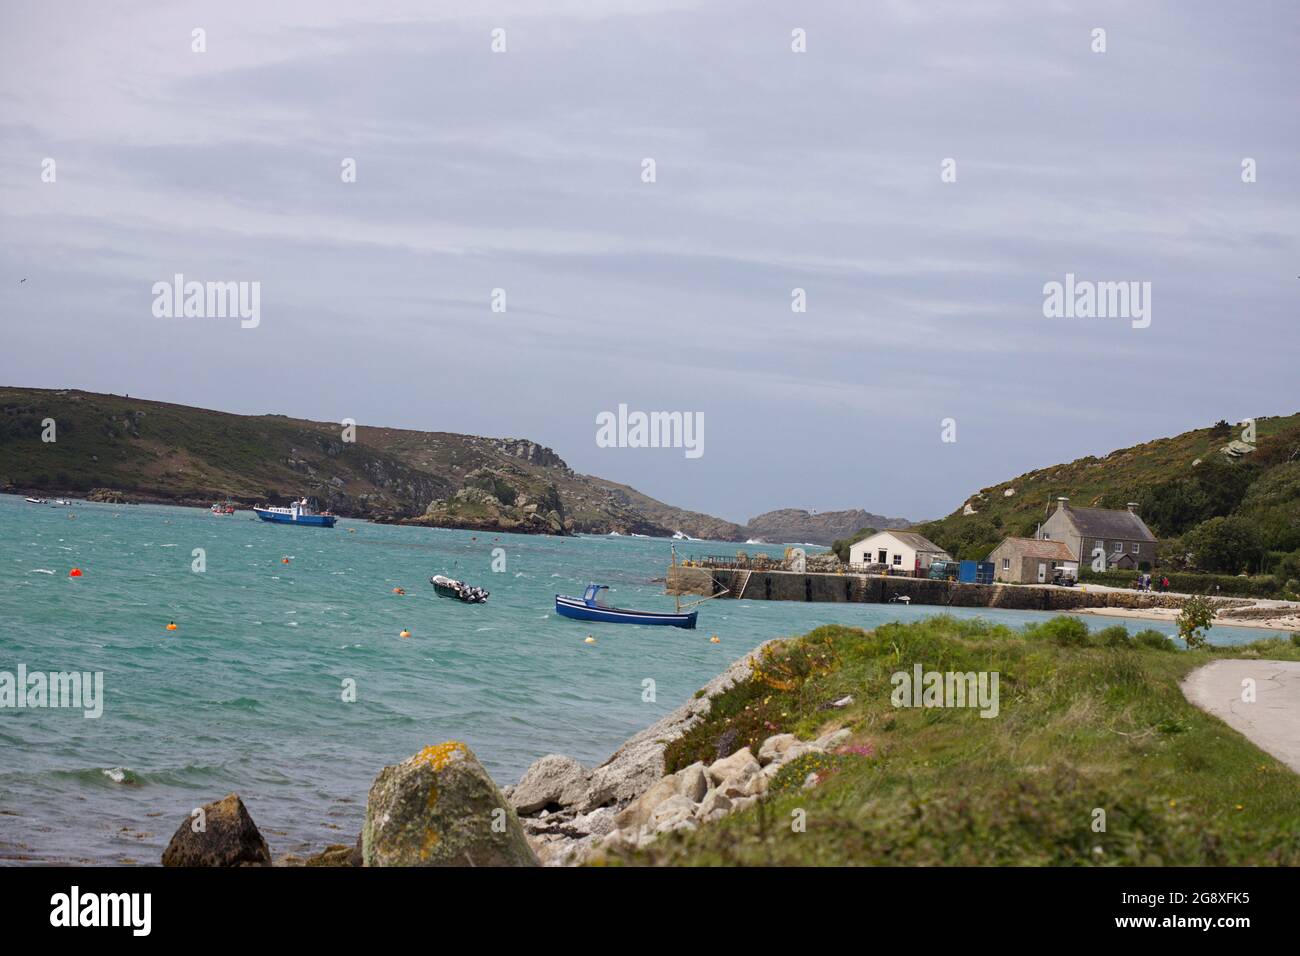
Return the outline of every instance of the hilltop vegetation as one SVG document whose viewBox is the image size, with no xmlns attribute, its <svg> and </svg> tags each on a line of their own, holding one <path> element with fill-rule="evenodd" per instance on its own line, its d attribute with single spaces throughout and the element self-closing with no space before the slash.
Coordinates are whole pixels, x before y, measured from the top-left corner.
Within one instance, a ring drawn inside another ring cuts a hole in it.
<svg viewBox="0 0 1300 956">
<path fill-rule="evenodd" d="M 244 416 L 160 402 L 73 390 L 0 388 L 0 489 L 79 495 L 90 494 L 186 504 L 203 504 L 228 498 L 240 503 L 283 502 L 302 495 L 316 496 L 323 505 L 342 515 L 446 526 L 544 532 L 639 533 L 665 536 L 678 529 L 694 537 L 735 526 L 707 516 L 679 510 L 622 486 L 575 473 L 555 452 L 532 441 L 365 426 L 355 427 L 355 441 L 345 441 L 341 424 L 294 419 L 279 415 Z M 45 420 L 54 420 L 56 442 L 42 441 Z"/>
<path fill-rule="evenodd" d="M 711 761 L 781 732 L 809 739 L 843 726 L 852 734 L 835 753 L 803 756 L 782 767 L 759 804 L 688 833 L 665 834 L 642 850 L 613 850 L 611 862 L 666 865 L 1289 865 L 1300 864 L 1300 790 L 1294 773 L 1218 720 L 1188 703 L 1177 685 L 1189 671 L 1213 659 L 1227 657 L 1300 660 L 1300 645 L 1278 638 L 1243 646 L 1181 651 L 1155 630 L 1132 636 L 1120 625 L 1090 633 L 1078 618 L 1059 618 L 1018 631 L 983 621 L 937 617 L 911 624 L 888 624 L 870 632 L 839 626 L 825 626 L 771 649 L 751 676 L 712 700 L 707 716 L 668 748 L 667 771 L 674 772 L 697 760 Z M 981 718 L 979 708 L 894 707 L 892 674 L 911 673 L 915 664 L 926 671 L 999 673 L 997 716 Z M 828 707 L 848 695 L 853 701 L 841 710 Z"/>
<path fill-rule="evenodd" d="M 747 536 L 775 543 L 808 543 L 830 546 L 838 539 L 847 537 L 864 528 L 886 528 L 901 529 L 909 527 L 911 522 L 903 518 L 892 518 L 857 509 L 813 513 L 797 509 L 783 509 L 766 513 L 750 519 L 746 528 Z"/>
<path fill-rule="evenodd" d="M 1072 506 L 1123 508 L 1128 501 L 1138 501 L 1140 515 L 1161 541 L 1158 564 L 1167 570 L 1281 575 L 1284 583 L 1300 576 L 1300 413 L 1291 416 L 1255 419 L 1254 451 L 1241 441 L 1243 427 L 1224 423 L 1113 452 L 1102 458 L 1091 456 L 1029 473 L 979 491 L 949 516 L 915 528 L 959 558 L 983 559 L 1007 535 L 1032 536 L 1058 496 L 1068 497 Z"/>
</svg>

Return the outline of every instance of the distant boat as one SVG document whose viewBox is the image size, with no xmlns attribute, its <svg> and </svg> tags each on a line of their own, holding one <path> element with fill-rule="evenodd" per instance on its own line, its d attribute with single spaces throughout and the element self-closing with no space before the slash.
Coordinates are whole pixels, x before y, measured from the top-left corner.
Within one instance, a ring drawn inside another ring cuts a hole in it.
<svg viewBox="0 0 1300 956">
<path fill-rule="evenodd" d="M 750 545 L 764 545 L 768 543 L 763 540 L 754 538 L 751 538 L 746 540 L 745 544 Z"/>
<path fill-rule="evenodd" d="M 606 585 L 589 584 L 582 599 L 561 595 L 555 595 L 555 611 L 561 616 L 578 620 L 606 623 L 625 624 L 664 625 L 695 629 L 698 612 L 678 613 L 668 613 L 615 608 L 604 605 L 601 600 L 601 592 L 609 589 Z"/>
<path fill-rule="evenodd" d="M 254 513 L 262 520 L 268 522 L 333 528 L 338 518 L 330 513 L 318 513 L 304 498 L 294 502 L 289 508 L 277 507 L 253 508 Z"/>
<path fill-rule="evenodd" d="M 209 512 L 215 516 L 230 516 L 235 514 L 235 507 L 228 501 L 224 503 L 213 503 Z"/>
<path fill-rule="evenodd" d="M 485 589 L 470 585 L 464 582 L 441 575 L 435 575 L 429 579 L 437 594 L 471 604 L 485 603 L 490 593 Z"/>
<path fill-rule="evenodd" d="M 57 506 L 70 506 L 74 503 L 71 500 L 59 498 L 54 500 L 53 504 Z"/>
<path fill-rule="evenodd" d="M 689 541 L 694 539 L 680 531 L 675 531 L 672 537 L 675 540 L 684 540 Z"/>
<path fill-rule="evenodd" d="M 42 498 L 28 497 L 25 499 L 27 503 L 38 504 L 48 504 L 50 499 Z"/>
</svg>

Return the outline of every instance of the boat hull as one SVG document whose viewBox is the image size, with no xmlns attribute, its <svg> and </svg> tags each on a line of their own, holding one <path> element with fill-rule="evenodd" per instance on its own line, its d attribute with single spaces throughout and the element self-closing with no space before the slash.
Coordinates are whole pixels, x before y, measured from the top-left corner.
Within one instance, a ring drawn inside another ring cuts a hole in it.
<svg viewBox="0 0 1300 956">
<path fill-rule="evenodd" d="M 261 520 L 269 522 L 314 527 L 322 527 L 333 528 L 337 520 L 337 516 L 316 514 L 306 515 L 300 514 L 296 516 L 262 509 L 254 508 L 254 512 Z"/>
<path fill-rule="evenodd" d="M 561 616 L 572 619 L 600 623 L 631 624 L 669 626 L 691 629 L 696 627 L 697 612 L 693 611 L 686 613 L 665 613 L 633 610 L 590 605 L 582 599 L 556 595 L 555 600 L 555 611 Z"/>
</svg>

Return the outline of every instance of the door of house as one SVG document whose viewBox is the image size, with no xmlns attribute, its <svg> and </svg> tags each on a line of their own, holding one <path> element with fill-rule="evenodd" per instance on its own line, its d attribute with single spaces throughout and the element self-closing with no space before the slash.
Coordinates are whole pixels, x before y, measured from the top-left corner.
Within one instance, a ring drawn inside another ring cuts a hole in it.
<svg viewBox="0 0 1300 956">
<path fill-rule="evenodd" d="M 1037 581 L 1041 584 L 1046 582 L 1046 563 L 1042 562 L 1038 562 Z"/>
</svg>

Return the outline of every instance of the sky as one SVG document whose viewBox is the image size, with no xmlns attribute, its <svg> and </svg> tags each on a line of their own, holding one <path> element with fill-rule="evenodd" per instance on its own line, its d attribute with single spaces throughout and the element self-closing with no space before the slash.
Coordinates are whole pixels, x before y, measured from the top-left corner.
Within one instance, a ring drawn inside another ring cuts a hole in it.
<svg viewBox="0 0 1300 956">
<path fill-rule="evenodd" d="M 666 502 L 741 521 L 770 508 L 857 509 L 917 520 L 949 513 L 975 491 L 1033 469 L 1215 423 L 1300 410 L 1300 11 L 1294 2 L 728 2 L 724 0 L 531 0 L 520 2 L 53 3 L 6 0 L 0 43 L 0 384 L 89 389 L 225 410 L 532 439 L 555 449 L 574 469 L 627 483 Z M 596 418 L 625 404 L 630 411 L 677 411 L 704 418 L 703 450 L 600 446 Z M 1045 316 L 1045 285 L 1067 277 L 1149 287 L 1149 325 L 1126 316 Z M 156 282 L 257 283 L 257 326 L 230 316 L 158 316 Z"/>
</svg>

